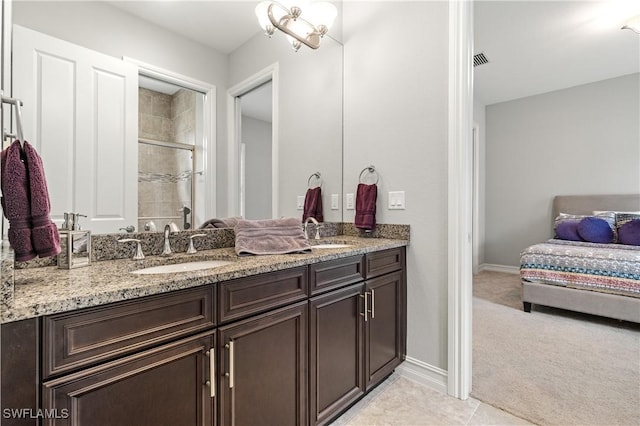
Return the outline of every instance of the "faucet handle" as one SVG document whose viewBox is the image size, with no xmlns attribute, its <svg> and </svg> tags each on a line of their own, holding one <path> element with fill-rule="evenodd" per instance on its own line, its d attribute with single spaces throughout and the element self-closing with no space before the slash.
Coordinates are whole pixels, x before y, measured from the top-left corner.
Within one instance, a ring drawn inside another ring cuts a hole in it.
<svg viewBox="0 0 640 426">
<path fill-rule="evenodd" d="M 197 251 L 194 246 L 193 241 L 194 238 L 199 237 L 203 237 L 207 235 L 208 234 L 201 233 L 199 234 L 194 234 L 190 236 L 190 241 L 189 246 L 187 252 L 189 254 L 193 254 L 197 252 Z"/>
<path fill-rule="evenodd" d="M 141 241 L 140 239 L 130 238 L 124 238 L 126 239 L 121 239 L 117 241 L 122 243 L 129 242 L 136 242 L 137 244 L 136 251 L 133 257 L 132 256 L 132 260 L 141 260 L 145 258 L 141 246 Z"/>
</svg>

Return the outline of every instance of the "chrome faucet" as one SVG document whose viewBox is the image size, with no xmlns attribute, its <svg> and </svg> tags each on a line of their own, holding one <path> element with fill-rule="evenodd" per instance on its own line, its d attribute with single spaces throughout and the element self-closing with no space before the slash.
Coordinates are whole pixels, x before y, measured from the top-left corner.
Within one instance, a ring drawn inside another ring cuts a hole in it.
<svg viewBox="0 0 640 426">
<path fill-rule="evenodd" d="M 171 225 L 167 224 L 164 229 L 164 244 L 163 251 L 161 255 L 164 256 L 168 256 L 172 254 L 170 243 L 169 236 L 171 232 Z"/>
<path fill-rule="evenodd" d="M 320 239 L 320 237 L 319 230 L 321 226 L 317 220 L 313 217 L 310 216 L 305 220 L 303 228 L 304 228 L 304 235 L 305 239 L 308 239 L 307 227 L 309 222 L 313 222 L 315 226 L 316 233 L 314 239 Z"/>
</svg>

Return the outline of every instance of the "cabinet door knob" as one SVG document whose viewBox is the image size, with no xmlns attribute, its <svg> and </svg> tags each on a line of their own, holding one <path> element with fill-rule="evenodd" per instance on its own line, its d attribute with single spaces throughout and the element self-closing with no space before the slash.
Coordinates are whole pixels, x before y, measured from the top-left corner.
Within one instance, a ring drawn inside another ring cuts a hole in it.
<svg viewBox="0 0 640 426">
<path fill-rule="evenodd" d="M 371 295 L 371 311 L 370 309 L 371 315 L 371 319 L 374 319 L 375 317 L 375 290 L 373 289 L 372 288 L 370 293 Z"/>
<path fill-rule="evenodd" d="M 206 381 L 207 384 L 210 388 L 210 397 L 213 398 L 215 397 L 216 380 L 215 369 L 215 348 L 211 348 L 206 354 L 209 358 L 210 380 Z"/>
<path fill-rule="evenodd" d="M 367 295 L 370 293 L 366 292 L 362 295 L 360 295 L 364 300 L 364 313 L 359 314 L 364 317 L 364 321 L 367 322 L 368 320 L 369 309 L 368 304 L 368 300 Z"/>
<path fill-rule="evenodd" d="M 230 340 L 228 344 L 225 345 L 225 348 L 229 350 L 229 372 L 225 373 L 225 377 L 228 377 L 229 381 L 229 388 L 233 388 L 234 386 L 234 341 Z"/>
</svg>

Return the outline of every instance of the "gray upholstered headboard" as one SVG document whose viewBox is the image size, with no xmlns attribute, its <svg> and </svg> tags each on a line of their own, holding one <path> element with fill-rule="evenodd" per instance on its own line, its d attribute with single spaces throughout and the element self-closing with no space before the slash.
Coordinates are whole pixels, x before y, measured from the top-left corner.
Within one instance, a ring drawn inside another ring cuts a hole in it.
<svg viewBox="0 0 640 426">
<path fill-rule="evenodd" d="M 580 214 L 591 214 L 595 210 L 628 211 L 640 211 L 640 194 L 630 194 L 610 195 L 578 195 L 558 196 L 554 197 L 552 209 L 552 223 L 559 213 Z"/>
</svg>

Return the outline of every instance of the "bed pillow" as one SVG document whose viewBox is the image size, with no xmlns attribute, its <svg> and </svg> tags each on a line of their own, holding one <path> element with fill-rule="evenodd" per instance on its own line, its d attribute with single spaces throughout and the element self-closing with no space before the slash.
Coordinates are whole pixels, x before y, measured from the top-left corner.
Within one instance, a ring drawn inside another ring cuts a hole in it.
<svg viewBox="0 0 640 426">
<path fill-rule="evenodd" d="M 595 243 L 613 243 L 615 240 L 615 226 L 613 225 L 602 217 L 596 216 L 590 216 L 582 219 L 578 224 L 577 231 L 579 236 L 585 241 Z"/>
<path fill-rule="evenodd" d="M 578 225 L 580 221 L 576 219 L 570 219 L 561 221 L 556 225 L 555 230 L 556 238 L 564 240 L 575 241 L 582 241 L 582 239 L 578 233 Z"/>
<path fill-rule="evenodd" d="M 618 242 L 622 244 L 640 246 L 640 218 L 630 220 L 623 224 L 618 230 Z"/>
<path fill-rule="evenodd" d="M 636 219 L 640 219 L 640 212 L 617 212 L 616 215 L 616 227 L 619 228 L 629 221 Z"/>
</svg>

